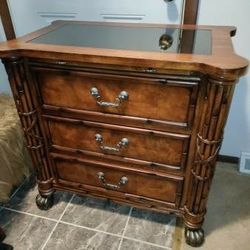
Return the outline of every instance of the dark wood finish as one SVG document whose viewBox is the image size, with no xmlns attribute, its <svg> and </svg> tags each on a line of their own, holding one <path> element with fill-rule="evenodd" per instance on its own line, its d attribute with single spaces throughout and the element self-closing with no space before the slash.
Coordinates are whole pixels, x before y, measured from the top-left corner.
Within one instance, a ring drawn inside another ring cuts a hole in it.
<svg viewBox="0 0 250 250">
<path fill-rule="evenodd" d="M 190 82 L 187 76 L 186 81 L 177 79 L 155 78 L 131 77 L 119 75 L 116 76 L 112 75 L 97 73 L 90 73 L 63 71 L 56 71 L 49 69 L 41 69 L 35 73 L 41 89 L 41 94 L 45 105 L 82 110 L 112 113 L 134 117 L 140 117 L 164 121 L 170 124 L 180 124 L 191 125 L 193 117 L 192 109 L 194 108 L 197 97 L 197 82 Z M 115 101 L 121 91 L 126 91 L 129 95 L 128 100 L 124 100 L 119 107 L 105 107 L 99 106 L 96 102 L 96 98 L 91 95 L 90 90 L 94 87 L 98 88 L 101 100 L 115 103 Z M 171 110 L 176 110 L 175 114 Z M 51 82 L 54 83 L 52 88 Z M 176 101 L 178 96 L 178 103 Z"/>
<path fill-rule="evenodd" d="M 207 96 L 204 102 L 196 141 L 196 152 L 194 156 L 194 163 L 191 170 L 191 174 L 189 180 L 190 183 L 187 195 L 189 198 L 184 207 L 186 211 L 184 215 L 187 219 L 189 227 L 195 229 L 200 227 L 203 222 L 206 211 L 206 205 L 210 186 L 214 171 L 216 159 L 222 140 L 223 129 L 229 109 L 228 103 L 231 103 L 231 100 L 234 88 L 234 82 L 221 82 L 213 79 L 209 79 L 208 82 Z"/>
<path fill-rule="evenodd" d="M 177 177 L 170 178 L 163 175 L 158 175 L 152 176 L 137 172 L 129 170 L 118 170 L 118 168 L 108 164 L 103 167 L 93 163 L 89 165 L 82 160 L 71 158 L 63 157 L 61 158 L 57 156 L 54 163 L 58 174 L 58 181 L 63 180 L 74 183 L 81 183 L 90 186 L 105 188 L 103 184 L 98 178 L 97 174 L 100 172 L 104 173 L 106 182 L 113 185 L 117 186 L 120 180 L 123 176 L 128 177 L 128 182 L 119 188 L 112 188 L 117 192 L 121 192 L 157 200 L 160 202 L 162 201 L 167 203 L 171 203 L 176 209 L 179 205 L 180 201 L 178 198 L 178 190 L 181 190 L 183 178 L 181 177 L 175 178 Z"/>
<path fill-rule="evenodd" d="M 48 125 L 51 136 L 51 144 L 53 145 L 82 150 L 120 156 L 121 161 L 125 157 L 145 161 L 152 166 L 159 164 L 168 168 L 184 169 L 186 162 L 186 158 L 190 135 L 174 134 L 149 130 L 118 126 L 100 123 L 78 120 L 53 117 L 49 117 Z M 123 138 L 128 139 L 128 145 L 121 147 L 119 152 L 114 151 L 113 148 L 118 149 L 117 145 Z M 103 137 L 103 143 L 96 141 L 94 137 L 98 134 Z M 110 147 L 106 150 L 101 149 L 101 146 L 105 146 Z"/>
<path fill-rule="evenodd" d="M 184 0 L 185 2 L 184 14 L 183 21 L 184 24 L 196 24 L 198 14 L 199 6 L 199 0 Z"/>
<path fill-rule="evenodd" d="M 213 176 L 216 158 L 222 141 L 223 131 L 226 121 L 236 82 L 247 68 L 247 61 L 234 53 L 230 37 L 234 32 L 234 28 L 222 27 L 205 27 L 212 30 L 212 55 L 165 54 L 150 52 L 96 49 L 24 43 L 26 41 L 63 25 L 67 22 L 55 22 L 51 26 L 16 40 L 0 45 L 0 53 L 8 73 L 13 94 L 22 125 L 37 174 L 39 193 L 37 200 L 38 206 L 44 210 L 52 206 L 52 193 L 57 190 L 62 190 L 80 194 L 110 199 L 114 201 L 157 211 L 173 213 L 183 218 L 186 226 L 185 236 L 188 244 L 195 246 L 201 245 L 204 239 L 202 227 L 206 210 L 206 204 Z M 89 91 L 92 86 L 97 86 L 105 101 L 112 101 L 121 90 L 129 91 L 129 99 L 122 104 L 121 108 L 113 109 L 105 107 L 99 108 Z M 120 139 L 125 137 L 129 138 L 129 145 L 120 152 L 101 152 L 100 144 L 95 141 L 95 133 L 102 134 L 105 145 L 115 147 Z M 124 184 L 124 176 L 128 178 L 128 182 Z M 184 26 L 188 28 L 200 28 L 193 26 Z M 164 84 L 158 81 L 164 79 Z M 161 103 L 156 109 L 157 102 Z"/>
<path fill-rule="evenodd" d="M 14 29 L 11 18 L 10 12 L 8 6 L 7 0 L 0 0 L 0 15 L 3 26 L 7 40 L 10 40 L 16 38 Z"/>
</svg>

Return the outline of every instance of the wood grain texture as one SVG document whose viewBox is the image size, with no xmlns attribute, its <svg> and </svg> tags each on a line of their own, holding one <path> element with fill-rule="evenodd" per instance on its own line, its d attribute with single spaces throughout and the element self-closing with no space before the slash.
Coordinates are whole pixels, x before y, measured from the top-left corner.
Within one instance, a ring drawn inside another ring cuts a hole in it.
<svg viewBox="0 0 250 250">
<path fill-rule="evenodd" d="M 145 197 L 151 198 L 156 200 L 163 201 L 175 204 L 175 207 L 179 205 L 177 202 L 178 185 L 182 185 L 181 183 L 181 179 L 173 179 L 161 177 L 152 177 L 141 174 L 135 173 L 131 171 L 125 171 L 117 170 L 113 168 L 106 167 L 88 166 L 86 163 L 78 161 L 73 158 L 69 159 L 70 158 L 62 157 L 60 161 L 60 156 L 57 156 L 55 163 L 58 174 L 58 179 L 69 181 L 73 183 L 82 183 L 86 185 L 104 188 L 106 187 L 103 184 L 98 178 L 97 174 L 100 172 L 104 173 L 106 182 L 113 185 L 118 185 L 120 179 L 124 176 L 128 178 L 128 182 L 119 188 L 107 188 L 113 190 L 116 192 L 123 192 Z M 69 160 L 71 162 L 69 165 Z"/>
<path fill-rule="evenodd" d="M 197 94 L 197 82 L 174 80 L 162 78 L 156 78 L 152 79 L 144 77 L 129 77 L 121 75 L 116 76 L 112 75 L 93 73 L 86 73 L 67 71 L 53 71 L 45 68 L 44 70 L 36 72 L 36 77 L 40 87 L 44 104 L 59 107 L 108 113 L 152 119 L 165 121 L 171 123 L 192 123 L 192 118 L 189 122 L 190 105 L 194 106 Z M 101 101 L 116 103 L 119 95 L 122 91 L 128 92 L 128 100 L 122 101 L 119 107 L 103 107 L 97 104 L 97 99 L 90 94 L 93 87 L 98 89 Z M 173 114 L 172 110 L 177 110 Z M 178 97 L 178 103 L 176 101 Z"/>
<path fill-rule="evenodd" d="M 53 170 L 49 168 L 49 160 L 47 156 L 47 143 L 43 135 L 43 126 L 39 119 L 39 109 L 36 97 L 36 93 L 33 85 L 30 84 L 23 60 L 20 58 L 11 58 L 3 61 L 5 65 L 7 73 L 9 74 L 9 78 L 10 84 L 15 101 L 16 106 L 20 119 L 23 131 L 26 138 L 26 146 L 30 152 L 31 157 L 35 170 L 37 174 L 38 181 L 42 183 L 44 182 L 46 187 L 46 192 L 52 192 L 51 179 L 52 181 L 52 172 Z"/>
<path fill-rule="evenodd" d="M 196 137 L 196 144 L 194 164 L 190 171 L 190 175 L 188 193 L 185 206 L 185 223 L 191 228 L 200 228 L 204 220 L 204 216 L 206 212 L 206 205 L 209 191 L 214 172 L 216 159 L 222 142 L 223 131 L 228 113 L 234 89 L 234 82 L 220 82 L 213 79 L 208 79 L 208 91 L 203 108 L 198 133 Z"/>
<path fill-rule="evenodd" d="M 48 123 L 49 129 L 51 136 L 51 144 L 69 148 L 102 153 L 110 155 L 116 155 L 121 157 L 121 161 L 124 158 L 129 158 L 141 160 L 148 162 L 149 165 L 160 164 L 165 167 L 182 168 L 182 170 L 185 166 L 187 150 L 188 150 L 189 136 L 159 132 L 157 131 L 138 129 L 133 129 L 126 127 L 109 125 L 105 124 L 78 120 L 66 119 L 62 119 L 50 117 Z M 120 151 L 116 152 L 113 150 L 105 150 L 100 147 L 103 146 L 114 148 L 119 148 L 117 145 L 124 137 L 128 140 L 128 145 L 121 147 Z M 96 141 L 95 136 L 98 134 L 103 137 L 103 143 Z"/>
</svg>

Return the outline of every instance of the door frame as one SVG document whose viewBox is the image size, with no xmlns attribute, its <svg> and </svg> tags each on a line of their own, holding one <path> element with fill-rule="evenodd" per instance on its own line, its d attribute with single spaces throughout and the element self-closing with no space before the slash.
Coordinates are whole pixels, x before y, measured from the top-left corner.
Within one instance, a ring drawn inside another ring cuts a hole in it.
<svg viewBox="0 0 250 250">
<path fill-rule="evenodd" d="M 183 24 L 196 24 L 197 20 L 198 13 L 199 9 L 199 0 L 184 0 L 184 5 L 185 3 L 184 10 Z"/>
<path fill-rule="evenodd" d="M 0 0 L 0 18 L 1 16 L 2 23 L 6 37 L 7 40 L 10 40 L 16 38 L 16 37 L 13 24 L 12 22 L 10 13 L 8 5 L 7 0 Z"/>
</svg>

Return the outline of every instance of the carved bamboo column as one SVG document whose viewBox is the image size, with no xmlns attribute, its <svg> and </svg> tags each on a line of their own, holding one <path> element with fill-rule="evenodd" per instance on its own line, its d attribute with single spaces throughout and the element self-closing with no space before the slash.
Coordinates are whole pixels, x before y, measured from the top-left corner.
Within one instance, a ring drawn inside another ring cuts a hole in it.
<svg viewBox="0 0 250 250">
<path fill-rule="evenodd" d="M 35 169 L 38 183 L 38 187 L 40 195 L 36 197 L 37 204 L 40 208 L 47 209 L 52 205 L 52 198 L 51 194 L 53 193 L 52 180 L 53 180 L 49 161 L 47 156 L 46 147 L 46 140 L 43 131 L 42 122 L 40 122 L 39 109 L 40 108 L 36 98 L 37 94 L 34 86 L 30 80 L 28 80 L 28 75 L 25 69 L 25 64 L 23 58 L 11 57 L 13 58 L 4 59 L 3 62 L 5 65 L 16 106 L 26 140 L 26 146 L 30 152 L 34 168 Z"/>
<path fill-rule="evenodd" d="M 214 173 L 216 160 L 221 144 L 223 135 L 223 131 L 229 110 L 235 85 L 235 80 L 223 81 L 209 78 L 208 81 L 206 95 L 202 110 L 202 114 L 198 131 L 196 138 L 196 146 L 195 159 L 191 170 L 190 183 L 188 191 L 188 200 L 186 201 L 185 208 L 184 219 L 186 226 L 185 234 L 187 243 L 193 246 L 198 246 L 202 244 L 204 240 L 204 232 L 201 227 L 203 223 L 206 210 L 208 195 Z"/>
</svg>

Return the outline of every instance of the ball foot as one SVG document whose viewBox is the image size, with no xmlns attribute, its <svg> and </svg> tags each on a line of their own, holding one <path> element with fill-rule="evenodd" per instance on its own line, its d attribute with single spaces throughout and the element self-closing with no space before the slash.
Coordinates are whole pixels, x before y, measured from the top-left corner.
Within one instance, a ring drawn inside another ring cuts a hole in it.
<svg viewBox="0 0 250 250">
<path fill-rule="evenodd" d="M 186 243 L 191 246 L 194 247 L 198 247 L 202 245 L 204 241 L 204 230 L 201 228 L 197 229 L 193 229 L 185 227 L 185 235 Z"/>
<path fill-rule="evenodd" d="M 39 193 L 36 197 L 36 203 L 37 207 L 41 210 L 46 210 L 50 209 L 53 205 L 53 195 L 48 196 L 44 197 L 46 196 L 41 196 Z"/>
</svg>

